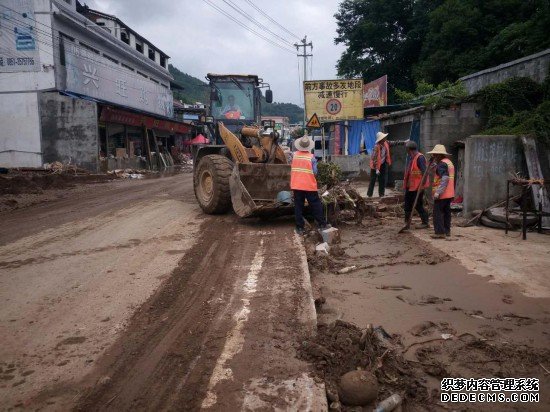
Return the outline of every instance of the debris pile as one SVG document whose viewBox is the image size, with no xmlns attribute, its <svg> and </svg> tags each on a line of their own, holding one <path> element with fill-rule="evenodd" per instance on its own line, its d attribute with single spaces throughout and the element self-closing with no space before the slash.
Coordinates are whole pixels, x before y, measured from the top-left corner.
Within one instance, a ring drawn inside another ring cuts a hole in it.
<svg viewBox="0 0 550 412">
<path fill-rule="evenodd" d="M 152 173 L 152 171 L 144 169 L 116 169 L 108 172 L 107 171 L 107 175 L 113 176 L 117 178 L 128 179 L 140 179 L 144 178 L 145 174 Z"/>
<path fill-rule="evenodd" d="M 360 223 L 366 215 L 374 216 L 375 212 L 375 208 L 367 202 L 351 184 L 348 180 L 334 185 L 328 189 L 322 191 L 321 199 L 326 208 L 328 221 L 333 225 L 337 226 L 341 222 L 350 222 Z"/>
<path fill-rule="evenodd" d="M 92 173 L 85 169 L 80 168 L 74 165 L 69 162 L 67 163 L 63 163 L 59 161 L 56 161 L 52 163 L 46 163 L 43 165 L 43 169 L 50 172 L 54 174 L 70 173 L 75 175 L 80 174 L 88 175 Z"/>
<path fill-rule="evenodd" d="M 348 322 L 337 320 L 329 325 L 319 325 L 317 335 L 313 338 L 302 342 L 299 349 L 299 356 L 313 365 L 318 376 L 324 379 L 329 403 L 334 411 L 341 405 L 345 411 L 347 406 L 365 406 L 376 400 L 380 401 L 394 394 L 399 394 L 410 401 L 426 404 L 431 402 L 431 398 L 425 385 L 410 362 L 404 359 L 399 348 L 399 337 L 388 335 L 382 327 L 374 328 L 370 326 L 363 330 Z"/>
</svg>

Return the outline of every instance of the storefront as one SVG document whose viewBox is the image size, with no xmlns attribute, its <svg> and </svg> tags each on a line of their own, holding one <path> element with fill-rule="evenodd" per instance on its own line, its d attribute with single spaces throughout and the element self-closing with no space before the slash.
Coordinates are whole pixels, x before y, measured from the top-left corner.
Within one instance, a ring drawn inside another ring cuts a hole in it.
<svg viewBox="0 0 550 412">
<path fill-rule="evenodd" d="M 189 123 L 170 120 L 111 107 L 99 103 L 99 127 L 100 167 L 102 171 L 127 168 L 138 169 L 150 168 L 155 169 L 173 164 L 171 150 L 181 138 L 192 133 L 193 126 Z"/>
</svg>

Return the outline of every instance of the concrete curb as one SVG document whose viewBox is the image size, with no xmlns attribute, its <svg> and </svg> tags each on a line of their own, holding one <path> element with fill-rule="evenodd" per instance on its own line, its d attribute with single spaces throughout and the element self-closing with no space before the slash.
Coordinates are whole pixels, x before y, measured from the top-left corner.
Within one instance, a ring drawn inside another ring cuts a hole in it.
<svg viewBox="0 0 550 412">
<path fill-rule="evenodd" d="M 297 234 L 295 232 L 293 240 L 298 256 L 300 260 L 300 264 L 302 275 L 302 285 L 307 297 L 307 303 L 303 310 L 301 317 L 308 330 L 312 335 L 316 335 L 317 331 L 317 315 L 314 301 L 310 274 L 305 249 L 302 238 Z"/>
</svg>

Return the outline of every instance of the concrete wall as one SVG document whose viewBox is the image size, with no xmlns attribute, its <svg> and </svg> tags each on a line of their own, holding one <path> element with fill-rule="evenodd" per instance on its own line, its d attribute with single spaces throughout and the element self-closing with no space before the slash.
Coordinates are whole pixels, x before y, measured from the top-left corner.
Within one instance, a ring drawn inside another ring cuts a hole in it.
<svg viewBox="0 0 550 412">
<path fill-rule="evenodd" d="M 502 82 L 512 77 L 528 77 L 540 83 L 542 83 L 549 72 L 550 64 L 550 48 L 541 52 L 519 59 L 460 78 L 469 93 L 473 94 L 488 85 Z"/>
<path fill-rule="evenodd" d="M 481 108 L 475 103 L 463 103 L 459 106 L 454 108 L 433 110 L 427 110 L 422 114 L 420 125 L 420 142 L 421 150 L 428 151 L 432 149 L 436 144 L 444 144 L 449 152 L 451 149 L 452 144 L 458 140 L 462 140 L 469 136 L 477 133 L 482 129 L 484 121 L 481 116 Z"/>
<path fill-rule="evenodd" d="M 429 151 L 437 144 L 444 144 L 448 152 L 453 154 L 453 158 L 457 159 L 458 151 L 454 144 L 457 140 L 464 140 L 468 137 L 477 133 L 482 129 L 484 123 L 480 106 L 475 103 L 463 103 L 453 108 L 432 110 L 424 108 L 409 109 L 401 112 L 396 112 L 381 118 L 381 125 L 382 129 L 390 132 L 389 140 L 406 140 L 410 133 L 411 122 L 416 119 L 420 119 L 420 151 L 425 152 Z M 401 180 L 403 176 L 405 163 L 405 149 L 399 146 L 392 149 L 393 164 L 391 168 L 390 180 Z M 460 170 L 454 161 L 457 168 L 457 174 Z"/>
<path fill-rule="evenodd" d="M 0 94 L 0 167 L 38 167 L 42 166 L 40 127 L 40 121 L 38 113 L 38 95 L 35 91 L 28 93 L 10 93 Z M 9 74 L 2 74 L 0 77 L 4 75 L 9 76 Z"/>
<path fill-rule="evenodd" d="M 370 156 L 366 155 L 331 155 L 330 161 L 340 166 L 341 169 L 345 178 L 366 178 L 370 173 L 370 168 L 369 164 L 370 160 Z"/>
<path fill-rule="evenodd" d="M 54 93 L 42 93 L 40 97 L 40 112 L 42 131 L 42 137 L 43 159 L 45 163 L 59 161 L 65 163 L 70 162 L 79 166 L 95 172 L 99 170 L 98 158 L 99 148 L 97 108 L 97 103 L 85 100 L 72 98 Z"/>
<path fill-rule="evenodd" d="M 465 153 L 464 190 L 464 212 L 469 213 L 474 210 L 488 207 L 506 198 L 506 182 L 510 175 L 524 170 L 523 153 L 520 140 L 517 136 L 488 136 L 479 135 L 470 137 L 466 140 Z"/>
</svg>

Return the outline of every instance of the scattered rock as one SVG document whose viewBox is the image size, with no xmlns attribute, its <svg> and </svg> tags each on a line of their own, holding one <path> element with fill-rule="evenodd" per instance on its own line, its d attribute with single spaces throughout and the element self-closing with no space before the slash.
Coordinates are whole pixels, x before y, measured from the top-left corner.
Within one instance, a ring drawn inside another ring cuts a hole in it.
<svg viewBox="0 0 550 412">
<path fill-rule="evenodd" d="M 377 379 L 372 373 L 362 370 L 355 370 L 345 374 L 340 378 L 339 387 L 339 398 L 345 405 L 356 406 L 364 406 L 376 400 L 379 388 Z"/>
<path fill-rule="evenodd" d="M 111 377 L 107 376 L 102 376 L 98 381 L 98 385 L 104 386 L 109 384 L 111 381 Z"/>
<path fill-rule="evenodd" d="M 424 336 L 430 334 L 435 327 L 436 327 L 435 323 L 434 323 L 430 321 L 426 321 L 416 325 L 412 328 L 411 328 L 409 332 L 414 336 Z"/>
<path fill-rule="evenodd" d="M 321 234 L 324 242 L 330 245 L 336 244 L 341 242 L 340 233 L 338 229 L 334 227 L 332 227 L 321 231 Z"/>
<path fill-rule="evenodd" d="M 328 255 L 330 250 L 330 247 L 328 243 L 324 242 L 325 243 L 318 244 L 316 247 L 316 254 L 324 254 Z"/>
<path fill-rule="evenodd" d="M 80 344 L 86 341 L 86 337 L 80 336 L 72 336 L 74 337 L 69 337 L 61 341 L 57 344 L 57 347 L 64 345 L 69 345 Z"/>
</svg>

